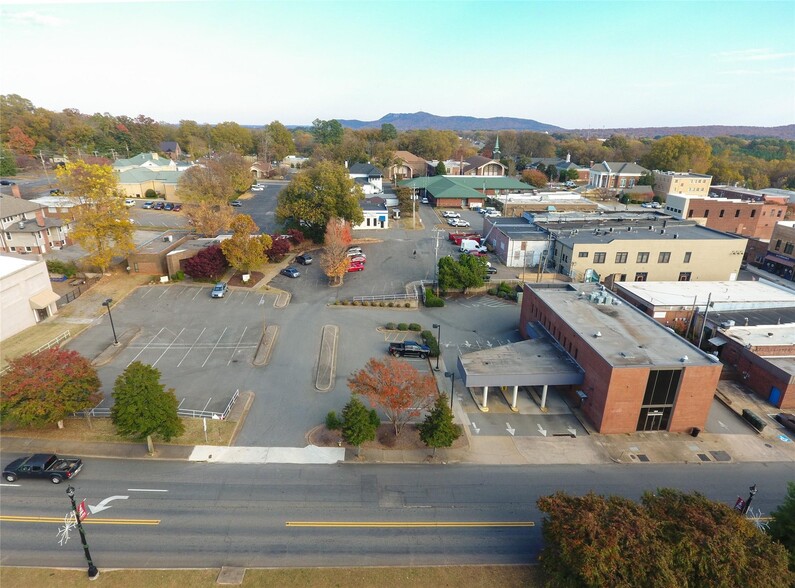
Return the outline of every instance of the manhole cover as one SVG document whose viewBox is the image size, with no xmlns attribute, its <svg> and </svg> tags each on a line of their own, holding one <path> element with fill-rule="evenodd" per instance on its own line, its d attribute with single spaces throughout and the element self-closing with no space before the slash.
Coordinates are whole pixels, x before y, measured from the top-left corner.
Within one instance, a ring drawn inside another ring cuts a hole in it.
<svg viewBox="0 0 795 588">
<path fill-rule="evenodd" d="M 708 455 L 702 453 L 698 453 L 697 455 L 700 460 L 704 462 L 708 462 L 711 461 Z"/>
<path fill-rule="evenodd" d="M 637 457 L 639 461 L 644 462 L 648 462 L 650 461 L 647 455 L 643 454 L 638 454 Z"/>
<path fill-rule="evenodd" d="M 709 452 L 716 461 L 721 462 L 726 462 L 731 461 L 731 457 L 727 452 L 719 450 L 720 451 L 711 451 Z"/>
</svg>

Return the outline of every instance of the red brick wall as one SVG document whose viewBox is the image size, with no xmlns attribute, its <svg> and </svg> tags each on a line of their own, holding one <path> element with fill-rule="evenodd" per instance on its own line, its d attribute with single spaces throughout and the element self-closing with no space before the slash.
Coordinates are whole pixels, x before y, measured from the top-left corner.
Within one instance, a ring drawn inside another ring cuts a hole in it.
<svg viewBox="0 0 795 588">
<path fill-rule="evenodd" d="M 669 432 L 689 432 L 691 428 L 696 427 L 704 429 L 723 366 L 719 362 L 711 366 L 701 366 L 685 367 L 680 382 L 680 387 L 675 402 L 674 410 L 668 428 Z"/>
<path fill-rule="evenodd" d="M 762 204 L 746 202 L 726 202 L 710 199 L 694 199 L 689 202 L 687 218 L 703 218 L 708 210 L 706 218 L 706 226 L 721 231 L 730 232 L 761 239 L 770 239 L 776 222 L 783 220 L 786 212 L 786 206 L 771 204 Z M 751 211 L 756 211 L 755 216 L 751 218 Z M 720 210 L 724 210 L 724 216 L 720 217 Z"/>
<path fill-rule="evenodd" d="M 754 391 L 759 397 L 769 401 L 773 387 L 778 388 L 782 393 L 780 401 L 777 406 L 782 409 L 790 409 L 795 408 L 795 383 L 791 376 L 748 351 L 743 349 L 736 365 L 741 377 L 740 381 Z"/>
</svg>

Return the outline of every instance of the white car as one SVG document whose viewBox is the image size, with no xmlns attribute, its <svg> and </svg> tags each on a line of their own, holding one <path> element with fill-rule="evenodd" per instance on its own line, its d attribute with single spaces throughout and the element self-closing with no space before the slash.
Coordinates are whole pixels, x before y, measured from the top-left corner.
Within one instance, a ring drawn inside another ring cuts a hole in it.
<svg viewBox="0 0 795 588">
<path fill-rule="evenodd" d="M 257 184 L 251 187 L 251 191 L 257 192 L 259 191 L 263 191 L 265 190 L 265 186 Z"/>
<path fill-rule="evenodd" d="M 456 226 L 461 227 L 469 227 L 471 226 L 469 221 L 462 219 L 455 219 L 456 221 Z"/>
<path fill-rule="evenodd" d="M 421 203 L 424 204 L 429 204 L 429 202 L 428 198 L 425 197 L 421 199 Z"/>
<path fill-rule="evenodd" d="M 460 218 L 460 214 L 456 212 L 452 211 L 443 211 L 441 215 L 445 218 Z"/>
<path fill-rule="evenodd" d="M 126 207 L 133 207 L 136 205 L 136 201 L 133 199 L 125 199 L 124 203 Z"/>
<path fill-rule="evenodd" d="M 494 211 L 489 211 L 484 214 L 485 217 L 500 217 L 502 216 L 500 211 L 492 210 Z"/>
</svg>

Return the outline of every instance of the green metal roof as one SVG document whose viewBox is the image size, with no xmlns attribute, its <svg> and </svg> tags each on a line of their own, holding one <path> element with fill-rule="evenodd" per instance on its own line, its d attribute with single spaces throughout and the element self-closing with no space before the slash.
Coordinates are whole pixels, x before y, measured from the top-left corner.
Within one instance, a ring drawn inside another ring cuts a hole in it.
<svg viewBox="0 0 795 588">
<path fill-rule="evenodd" d="M 412 188 L 427 188 L 432 194 L 432 186 L 437 182 L 445 181 L 453 183 L 463 188 L 477 189 L 496 190 L 532 190 L 533 187 L 514 178 L 505 176 L 433 176 L 429 177 L 418 177 L 399 182 L 399 185 Z"/>
<path fill-rule="evenodd" d="M 135 184 L 153 180 L 176 184 L 181 176 L 184 172 L 180 171 L 155 171 L 144 168 L 135 168 L 121 172 L 118 172 L 119 184 Z"/>
<path fill-rule="evenodd" d="M 483 198 L 483 194 L 471 188 L 441 176 L 440 179 L 427 187 L 426 191 L 432 195 L 435 199 L 446 198 L 453 198 L 457 199 L 466 198 Z"/>
</svg>

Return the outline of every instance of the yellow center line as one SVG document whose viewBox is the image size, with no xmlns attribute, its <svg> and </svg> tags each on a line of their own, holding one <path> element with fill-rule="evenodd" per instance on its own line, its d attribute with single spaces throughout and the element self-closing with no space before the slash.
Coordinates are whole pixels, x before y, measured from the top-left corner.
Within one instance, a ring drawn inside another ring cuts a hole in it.
<svg viewBox="0 0 795 588">
<path fill-rule="evenodd" d="M 107 525 L 159 525 L 160 519 L 93 519 L 89 518 L 81 521 L 82 524 Z M 63 524 L 65 521 L 64 517 L 48 517 L 28 516 L 0 515 L 0 522 L 38 523 Z"/>
<path fill-rule="evenodd" d="M 532 527 L 536 524 L 531 521 L 514 521 L 500 522 L 486 521 L 482 522 L 478 521 L 472 522 L 443 522 L 421 521 L 396 522 L 380 521 L 369 522 L 361 521 L 287 521 L 284 526 L 291 527 L 305 527 L 368 528 L 442 528 L 485 527 Z"/>
</svg>

